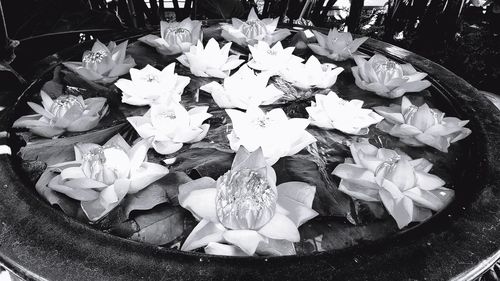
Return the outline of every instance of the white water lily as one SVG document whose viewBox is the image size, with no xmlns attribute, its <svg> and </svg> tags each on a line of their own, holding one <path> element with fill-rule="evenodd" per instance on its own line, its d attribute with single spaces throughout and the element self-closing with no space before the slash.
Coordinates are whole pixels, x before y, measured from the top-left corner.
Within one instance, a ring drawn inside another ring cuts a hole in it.
<svg viewBox="0 0 500 281">
<path fill-rule="evenodd" d="M 227 109 L 226 111 L 232 121 L 233 129 L 227 136 L 229 140 L 231 149 L 236 152 L 242 145 L 251 152 L 261 148 L 268 164 L 272 165 L 278 161 L 281 157 L 294 155 L 317 140 L 309 133 L 304 129 L 310 124 L 309 120 L 301 118 L 288 118 L 283 110 L 278 108 L 265 113 L 258 107 L 249 107 L 246 112 L 232 109 Z"/>
<path fill-rule="evenodd" d="M 304 89 L 309 89 L 314 87 L 323 89 L 330 88 L 336 81 L 338 76 L 344 69 L 333 64 L 327 63 L 321 64 L 315 56 L 311 56 L 305 63 L 301 63 L 291 64 L 281 71 L 281 77 L 295 86 Z"/>
<path fill-rule="evenodd" d="M 272 167 L 266 164 L 260 148 L 251 154 L 242 146 L 238 151 L 233 162 L 231 169 L 215 181 L 211 178 L 204 177 L 179 186 L 179 201 L 180 205 L 190 211 L 196 219 L 200 221 L 187 238 L 181 248 L 184 252 L 204 247 L 207 254 L 239 256 L 251 256 L 255 254 L 268 255 L 292 255 L 296 253 L 293 243 L 300 241 L 299 226 L 318 215 L 311 207 L 315 194 L 315 187 L 302 182 L 287 182 L 276 186 L 276 175 Z"/>
<path fill-rule="evenodd" d="M 423 90 L 432 85 L 428 80 L 421 80 L 427 76 L 427 73 L 417 72 L 411 64 L 400 64 L 388 59 L 384 55 L 376 54 L 367 61 L 358 55 L 353 57 L 357 65 L 351 69 L 354 76 L 356 85 L 362 89 L 373 92 L 380 96 L 388 98 L 399 98 L 407 92 L 418 92 Z"/>
<path fill-rule="evenodd" d="M 120 76 L 128 73 L 129 69 L 136 65 L 134 59 L 130 56 L 126 56 L 126 52 L 128 41 L 123 42 L 117 46 L 114 41 L 110 41 L 107 47 L 97 39 L 90 51 L 88 50 L 84 52 L 81 62 L 64 62 L 63 65 L 86 79 L 90 81 L 105 83 L 110 83 L 115 81 Z"/>
<path fill-rule="evenodd" d="M 280 18 L 267 18 L 260 20 L 256 14 L 254 9 L 251 9 L 246 21 L 241 20 L 236 18 L 232 18 L 232 24 L 221 24 L 222 33 L 222 37 L 229 41 L 232 41 L 242 46 L 253 45 L 259 41 L 264 41 L 270 45 L 276 42 L 283 40 L 291 34 L 289 30 L 285 29 L 276 29 Z"/>
<path fill-rule="evenodd" d="M 210 126 L 209 124 L 201 124 L 213 115 L 207 113 L 208 106 L 198 107 L 194 107 L 188 111 L 180 104 L 176 102 L 172 102 L 167 104 L 156 104 L 152 105 L 149 111 L 143 116 L 134 116 L 126 118 L 142 138 L 151 138 L 153 147 L 159 154 L 169 154 L 177 151 L 182 147 L 184 143 L 193 143 L 202 140 L 206 135 Z"/>
<path fill-rule="evenodd" d="M 318 55 L 325 56 L 336 61 L 343 61 L 347 59 L 352 57 L 352 55 L 356 53 L 357 49 L 369 38 L 367 37 L 353 39 L 351 33 L 347 32 L 339 32 L 335 27 L 329 31 L 328 36 L 322 33 L 314 30 L 312 30 L 318 42 L 317 44 L 313 43 L 308 45 L 311 50 Z"/>
<path fill-rule="evenodd" d="M 130 69 L 131 80 L 125 79 L 120 79 L 114 84 L 122 90 L 122 102 L 125 103 L 138 106 L 149 105 L 156 103 L 167 103 L 171 101 L 177 102 L 180 101 L 184 88 L 189 84 L 191 78 L 184 76 L 178 75 L 174 72 L 175 68 L 175 63 L 171 63 L 161 71 L 149 65 L 140 70 L 134 68 Z"/>
<path fill-rule="evenodd" d="M 438 211 L 442 209 L 450 202 L 454 195 L 454 191 L 442 186 L 446 183 L 437 176 L 428 173 L 432 167 L 431 163 L 422 158 L 413 160 L 408 156 L 400 152 L 383 148 L 379 148 L 367 143 L 354 143 L 350 147 L 354 163 L 350 161 L 338 165 L 332 173 L 341 178 L 339 190 L 357 199 L 366 201 L 377 202 L 381 201 L 389 213 L 395 220 L 400 229 L 414 221 L 423 221 L 432 215 L 431 211 Z"/>
<path fill-rule="evenodd" d="M 84 99 L 80 96 L 66 95 L 62 95 L 53 100 L 43 91 L 40 92 L 43 106 L 30 102 L 27 104 L 37 113 L 35 114 L 22 116 L 13 123 L 13 128 L 28 128 L 34 134 L 48 138 L 54 137 L 62 134 L 67 131 L 70 132 L 81 132 L 90 130 L 96 127 L 103 116 L 107 113 L 108 109 L 105 98 L 100 97 Z"/>
<path fill-rule="evenodd" d="M 450 144 L 465 138 L 471 133 L 470 129 L 464 127 L 469 121 L 460 119 L 453 117 L 443 117 L 446 115 L 437 109 L 431 108 L 426 104 L 419 106 L 414 106 L 408 98 L 404 97 L 402 99 L 401 106 L 394 104 L 388 107 L 380 106 L 374 107 L 374 110 L 386 118 L 384 121 L 378 124 L 378 128 L 387 133 L 394 136 L 399 137 L 402 142 L 412 146 L 421 146 L 428 145 L 446 153 Z"/>
<path fill-rule="evenodd" d="M 249 49 L 252 55 L 252 60 L 248 61 L 248 66 L 256 70 L 269 72 L 272 74 L 279 74 L 280 70 L 291 64 L 301 63 L 303 59 L 299 57 L 292 54 L 295 48 L 293 47 L 283 48 L 281 42 L 278 42 L 271 48 L 269 44 L 264 41 L 260 41 L 253 46 L 249 46 Z"/>
<path fill-rule="evenodd" d="M 202 39 L 201 22 L 196 20 L 191 20 L 189 17 L 180 22 L 172 22 L 160 21 L 160 33 L 161 37 L 154 35 L 147 35 L 140 38 L 138 40 L 155 48 L 160 53 L 166 55 L 173 55 L 189 51 L 190 46 L 195 44 Z"/>
<path fill-rule="evenodd" d="M 80 143 L 75 146 L 75 160 L 54 165 L 48 168 L 54 170 L 59 170 L 60 174 L 51 179 L 48 184 L 49 188 L 81 202 L 81 207 L 90 221 L 96 221 L 103 217 L 119 204 L 127 194 L 134 194 L 164 176 L 169 172 L 167 168 L 161 165 L 145 161 L 146 154 L 151 144 L 149 139 L 143 139 L 131 147 L 127 143 L 120 135 L 116 135 L 102 146 L 90 143 Z"/>
<path fill-rule="evenodd" d="M 327 95 L 315 95 L 316 102 L 312 102 L 311 106 L 306 108 L 312 125 L 328 129 L 336 129 L 348 134 L 361 135 L 367 134 L 369 130 L 368 127 L 381 121 L 383 117 L 377 114 L 370 109 L 362 109 L 363 101 L 355 99 L 348 101 L 338 97 L 336 93 L 330 91 Z"/>
<path fill-rule="evenodd" d="M 250 106 L 269 105 L 285 94 L 272 85 L 268 85 L 269 75 L 265 73 L 255 74 L 254 71 L 249 68 L 244 64 L 236 73 L 224 79 L 223 85 L 220 84 L 214 81 L 201 87 L 200 89 L 211 94 L 217 105 L 222 108 L 235 108 L 246 109 Z"/>
<path fill-rule="evenodd" d="M 176 59 L 185 66 L 188 67 L 193 74 L 200 77 L 209 77 L 224 78 L 228 76 L 229 72 L 237 67 L 244 62 L 244 60 L 240 60 L 238 55 L 233 55 L 229 56 L 229 51 L 232 43 L 227 43 L 221 49 L 218 43 L 215 39 L 211 38 L 205 46 L 205 48 L 200 40 L 196 46 L 191 46 L 189 52 L 186 52 L 181 56 Z"/>
</svg>

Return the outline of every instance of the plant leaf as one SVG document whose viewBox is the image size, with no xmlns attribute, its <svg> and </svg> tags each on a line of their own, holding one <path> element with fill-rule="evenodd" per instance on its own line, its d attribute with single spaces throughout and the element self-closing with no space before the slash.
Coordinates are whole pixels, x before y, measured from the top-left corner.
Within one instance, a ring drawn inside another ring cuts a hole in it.
<svg viewBox="0 0 500 281">
<path fill-rule="evenodd" d="M 221 151 L 216 149 L 208 148 L 194 148 L 179 154 L 175 163 L 171 166 L 171 170 L 176 171 L 182 171 L 189 175 L 193 179 L 207 176 L 216 179 L 221 176 L 226 172 L 231 169 L 231 165 L 235 154 Z"/>
<path fill-rule="evenodd" d="M 131 212 L 135 210 L 148 210 L 162 203 L 168 203 L 171 205 L 179 205 L 177 198 L 179 185 L 192 181 L 184 172 L 174 172 L 168 174 L 164 177 L 148 186 L 144 189 L 134 194 L 130 194 L 126 196 L 123 202 L 124 210 L 126 217 L 129 217 Z"/>
<path fill-rule="evenodd" d="M 50 205 L 59 207 L 65 214 L 71 217 L 78 218 L 82 218 L 83 213 L 80 207 L 79 202 L 49 188 L 47 185 L 51 179 L 58 174 L 48 170 L 45 170 L 35 185 L 36 190 L 44 199 L 48 201 Z"/>
<path fill-rule="evenodd" d="M 189 212 L 178 206 L 171 206 L 163 205 L 144 213 L 134 218 L 135 221 L 139 230 L 131 235 L 129 239 L 156 245 L 162 245 L 174 240 L 185 232 L 184 221 Z"/>
</svg>

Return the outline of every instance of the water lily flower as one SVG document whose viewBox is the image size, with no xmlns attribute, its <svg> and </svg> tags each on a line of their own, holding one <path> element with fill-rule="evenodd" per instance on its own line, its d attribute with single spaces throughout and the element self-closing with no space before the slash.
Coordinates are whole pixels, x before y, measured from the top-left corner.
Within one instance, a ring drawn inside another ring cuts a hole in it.
<svg viewBox="0 0 500 281">
<path fill-rule="evenodd" d="M 248 66 L 244 65 L 235 73 L 224 79 L 223 85 L 220 84 L 214 81 L 201 87 L 200 89 L 211 94 L 218 106 L 222 108 L 237 108 L 246 109 L 250 106 L 255 106 L 272 104 L 274 102 L 285 94 L 272 85 L 267 86 L 270 76 L 265 73 L 256 74 Z"/>
<path fill-rule="evenodd" d="M 227 109 L 226 111 L 232 121 L 233 129 L 227 136 L 229 140 L 231 149 L 237 152 L 241 145 L 252 152 L 261 148 L 268 164 L 272 165 L 282 157 L 294 155 L 310 144 L 317 140 L 309 133 L 304 129 L 310 124 L 309 120 L 302 118 L 293 118 L 289 119 L 281 108 L 277 108 L 265 113 L 259 107 L 249 107 L 246 112 L 232 109 Z"/>
<path fill-rule="evenodd" d="M 172 102 L 167 104 L 155 104 L 151 106 L 150 110 L 146 112 L 144 116 L 134 116 L 126 118 L 142 138 L 152 138 L 152 146 L 159 154 L 169 154 L 178 151 L 183 145 L 183 143 L 193 143 L 202 140 L 207 134 L 210 124 L 201 124 L 213 115 L 207 113 L 208 106 L 194 107 L 188 111 L 180 104 L 176 102 Z"/>
<path fill-rule="evenodd" d="M 286 29 L 276 29 L 280 18 L 267 18 L 260 20 L 257 15 L 254 9 L 251 9 L 246 21 L 241 20 L 236 18 L 232 18 L 232 24 L 221 24 L 222 33 L 222 37 L 229 41 L 232 41 L 242 46 L 253 45 L 259 41 L 264 41 L 270 45 L 276 42 L 283 40 L 292 33 Z"/>
<path fill-rule="evenodd" d="M 367 37 L 353 39 L 351 33 L 347 32 L 339 32 L 335 27 L 329 31 L 328 36 L 322 33 L 314 30 L 312 30 L 318 42 L 317 44 L 308 44 L 309 48 L 318 55 L 325 56 L 336 61 L 342 61 L 346 60 L 356 53 L 357 49 L 369 38 Z"/>
<path fill-rule="evenodd" d="M 160 21 L 160 29 L 161 37 L 154 35 L 147 35 L 140 38 L 138 40 L 155 48 L 160 54 L 167 55 L 173 55 L 189 51 L 190 46 L 196 44 L 198 40 L 202 40 L 201 22 L 196 20 L 191 20 L 189 17 L 180 22 L 172 22 Z"/>
<path fill-rule="evenodd" d="M 120 76 L 128 73 L 129 69 L 136 65 L 134 59 L 130 56 L 126 56 L 126 52 L 128 41 L 123 42 L 118 45 L 112 40 L 107 46 L 97 40 L 90 51 L 88 50 L 84 52 L 81 62 L 64 62 L 63 65 L 87 80 L 96 82 L 109 83 L 114 82 Z"/>
<path fill-rule="evenodd" d="M 388 59 L 384 55 L 376 54 L 367 61 L 363 58 L 359 56 L 353 56 L 357 66 L 351 68 L 354 76 L 356 85 L 362 89 L 373 92 L 380 96 L 388 98 L 399 98 L 407 92 L 418 92 L 423 90 L 432 85 L 428 80 L 421 80 L 427 76 L 427 73 L 417 72 L 411 64 L 400 64 Z"/>
<path fill-rule="evenodd" d="M 143 139 L 131 147 L 127 143 L 120 135 L 116 135 L 102 146 L 90 143 L 80 143 L 75 145 L 75 160 L 54 165 L 48 168 L 55 170 L 59 170 L 60 174 L 51 179 L 48 184 L 49 188 L 81 202 L 81 207 L 90 221 L 96 221 L 103 217 L 119 204 L 127 194 L 136 193 L 165 175 L 169 172 L 167 168 L 161 165 L 145 161 L 146 154 L 151 144 L 151 139 Z"/>
<path fill-rule="evenodd" d="M 331 91 L 326 95 L 315 94 L 316 102 L 312 102 L 311 106 L 306 108 L 312 125 L 328 129 L 336 129 L 348 134 L 361 135 L 367 134 L 369 130 L 368 127 L 381 121 L 383 117 L 377 114 L 370 109 L 362 109 L 363 101 L 355 99 L 348 101 L 338 97 L 336 93 Z"/>
<path fill-rule="evenodd" d="M 134 68 L 130 69 L 131 80 L 125 79 L 120 79 L 114 84 L 123 91 L 122 102 L 125 103 L 138 106 L 149 105 L 156 103 L 167 103 L 171 101 L 177 102 L 180 101 L 184 88 L 190 83 L 190 77 L 178 75 L 174 72 L 175 68 L 175 63 L 171 63 L 161 71 L 149 65 L 140 70 Z"/>
<path fill-rule="evenodd" d="M 295 254 L 293 243 L 300 241 L 299 226 L 319 214 L 311 208 L 315 193 L 315 187 L 302 182 L 287 182 L 276 186 L 276 175 L 274 171 L 265 161 L 261 150 L 250 153 L 242 146 L 238 151 L 233 162 L 231 169 L 215 181 L 207 176 L 179 186 L 179 201 L 180 205 L 190 211 L 196 219 L 200 221 L 187 238 L 181 248 L 184 252 L 206 246 L 204 251 L 209 254 L 220 255 L 232 255 L 251 256 L 255 254 L 274 255 Z M 290 249 L 284 253 L 283 249 Z"/>
<path fill-rule="evenodd" d="M 315 56 L 311 56 L 306 62 L 305 64 L 301 63 L 291 64 L 281 71 L 282 78 L 297 87 L 304 89 L 309 89 L 314 87 L 323 89 L 330 88 L 336 81 L 338 76 L 344 69 L 333 64 L 327 63 L 321 64 Z"/>
<path fill-rule="evenodd" d="M 22 116 L 13 123 L 13 128 L 28 128 L 34 134 L 48 138 L 54 137 L 62 134 L 67 131 L 70 132 L 81 132 L 90 130 L 96 127 L 103 116 L 107 113 L 108 109 L 105 98 L 100 97 L 84 99 L 80 96 L 66 95 L 62 95 L 54 100 L 47 94 L 41 90 L 42 106 L 28 101 L 28 105 L 37 113 L 35 114 Z"/>
<path fill-rule="evenodd" d="M 295 48 L 293 47 L 283 48 L 281 42 L 278 42 L 271 48 L 269 44 L 264 41 L 260 41 L 253 46 L 249 46 L 250 51 L 252 55 L 252 60 L 248 61 L 248 66 L 256 70 L 269 72 L 272 74 L 279 74 L 279 71 L 287 66 L 287 65 L 292 64 L 301 63 L 303 59 L 292 54 Z"/>
<path fill-rule="evenodd" d="M 376 112 L 385 117 L 384 121 L 378 124 L 378 128 L 387 133 L 394 136 L 399 137 L 402 142 L 412 146 L 421 146 L 428 145 L 446 153 L 450 144 L 465 138 L 471 133 L 470 129 L 464 127 L 468 122 L 468 120 L 463 120 L 453 117 L 443 117 L 446 115 L 437 109 L 431 108 L 426 104 L 419 106 L 414 106 L 408 98 L 404 97 L 402 99 L 401 106 L 393 104 L 389 107 L 379 106 L 373 108 Z"/>
<path fill-rule="evenodd" d="M 399 228 L 403 228 L 413 221 L 422 221 L 431 216 L 432 212 L 441 210 L 450 202 L 454 195 L 454 191 L 442 186 L 446 183 L 437 176 L 428 173 L 432 167 L 431 163 L 422 158 L 413 160 L 408 156 L 390 149 L 378 148 L 368 143 L 353 143 L 350 147 L 354 163 L 346 160 L 346 163 L 340 164 L 334 169 L 333 174 L 341 178 L 339 190 L 357 199 L 366 201 L 377 202 L 381 201 L 389 213 L 395 220 Z"/>
<path fill-rule="evenodd" d="M 196 46 L 191 46 L 189 52 L 186 52 L 181 56 L 176 59 L 187 67 L 189 67 L 191 72 L 195 75 L 201 77 L 209 77 L 224 78 L 228 76 L 229 72 L 237 67 L 244 62 L 244 60 L 240 60 L 238 55 L 233 55 L 229 56 L 229 51 L 232 43 L 227 43 L 221 49 L 215 39 L 211 38 L 204 48 L 200 40 Z"/>
</svg>

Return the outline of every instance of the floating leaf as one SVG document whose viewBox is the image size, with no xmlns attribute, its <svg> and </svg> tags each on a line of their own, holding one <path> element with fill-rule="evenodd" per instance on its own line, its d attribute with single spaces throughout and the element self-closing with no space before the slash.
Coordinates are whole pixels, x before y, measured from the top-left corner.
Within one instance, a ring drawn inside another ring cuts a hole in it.
<svg viewBox="0 0 500 281">
<path fill-rule="evenodd" d="M 184 233 L 184 222 L 185 218 L 189 213 L 181 207 L 177 206 L 171 206 L 163 205 L 137 216 L 134 219 L 139 229 L 139 230 L 131 235 L 130 239 L 156 245 L 162 245 L 172 241 Z"/>
<path fill-rule="evenodd" d="M 169 174 L 140 191 L 134 194 L 127 195 L 122 203 L 126 217 L 129 217 L 130 213 L 135 210 L 148 210 L 162 203 L 168 203 L 171 205 L 178 205 L 178 201 L 177 197 L 179 184 L 180 185 L 188 182 L 192 180 L 183 172 L 174 172 Z"/>
<path fill-rule="evenodd" d="M 175 163 L 171 166 L 171 170 L 176 171 L 182 171 L 189 175 L 193 179 L 207 176 L 216 179 L 221 176 L 231 168 L 231 164 L 234 157 L 234 153 L 229 153 L 210 148 L 194 148 L 179 154 Z"/>
<path fill-rule="evenodd" d="M 313 209 L 317 211 L 321 216 L 339 216 L 344 217 L 351 212 L 349 197 L 339 191 L 337 185 L 335 185 L 329 176 L 325 171 L 320 172 L 320 168 L 316 163 L 309 160 L 296 157 L 283 157 L 272 167 L 275 169 L 277 176 L 277 184 L 292 181 L 299 181 L 308 183 L 312 185 L 316 186 L 316 195 L 313 202 Z"/>
<path fill-rule="evenodd" d="M 44 199 L 48 201 L 50 205 L 59 207 L 65 214 L 69 216 L 74 218 L 81 217 L 82 213 L 79 202 L 49 188 L 47 185 L 51 179 L 57 175 L 57 173 L 47 170 L 40 176 L 40 177 L 35 186 L 36 190 Z"/>
<path fill-rule="evenodd" d="M 54 139 L 43 139 L 39 138 L 30 140 L 30 135 L 20 134 L 27 142 L 26 146 L 22 147 L 19 152 L 20 157 L 24 160 L 29 161 L 37 160 L 45 162 L 47 165 L 51 165 L 63 162 L 74 160 L 74 145 L 79 142 L 94 143 L 103 143 L 116 134 L 117 134 L 124 125 L 124 123 L 110 127 L 79 135 Z"/>
</svg>

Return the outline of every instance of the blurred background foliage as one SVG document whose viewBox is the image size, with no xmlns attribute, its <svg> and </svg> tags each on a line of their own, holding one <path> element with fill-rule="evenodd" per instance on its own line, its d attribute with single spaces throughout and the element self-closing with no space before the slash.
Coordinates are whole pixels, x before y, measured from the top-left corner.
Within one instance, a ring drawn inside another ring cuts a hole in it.
<svg viewBox="0 0 500 281">
<path fill-rule="evenodd" d="M 130 0 L 2 0 L 8 36 L 21 42 L 16 52 L 19 57 L 10 64 L 21 72 L 28 71 L 28 63 L 42 58 L 63 48 L 106 32 L 126 31 L 132 29 L 154 28 L 161 20 L 180 20 L 188 16 L 198 19 L 229 19 L 233 17 L 245 18 L 250 8 L 256 8 L 262 17 L 279 17 L 283 24 L 294 24 L 311 25 L 330 28 L 334 27 L 385 41 L 410 50 L 441 64 L 465 79 L 479 89 L 500 94 L 500 5 L 500 0 L 172 0 L 168 1 Z"/>
</svg>

